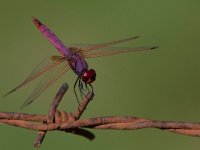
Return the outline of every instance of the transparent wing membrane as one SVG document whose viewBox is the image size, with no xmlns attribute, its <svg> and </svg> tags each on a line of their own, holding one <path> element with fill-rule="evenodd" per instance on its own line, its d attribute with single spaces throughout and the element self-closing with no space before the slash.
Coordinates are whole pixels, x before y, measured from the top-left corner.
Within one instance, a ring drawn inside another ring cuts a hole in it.
<svg viewBox="0 0 200 150">
<path fill-rule="evenodd" d="M 127 38 L 125 39 L 117 40 L 105 43 L 97 44 L 89 44 L 85 45 L 85 48 L 83 48 L 83 51 L 86 52 L 98 49 L 103 48 L 114 45 L 115 44 L 117 44 L 129 41 L 135 39 L 139 38 L 139 36 L 135 36 L 133 37 Z"/>
<path fill-rule="evenodd" d="M 36 87 L 31 94 L 24 103 L 21 108 L 23 108 L 28 105 L 30 104 L 37 98 L 50 86 L 59 78 L 65 73 L 69 70 L 69 66 L 68 66 L 67 62 L 63 62 L 65 63 L 62 63 L 56 67 L 52 68 L 49 72 L 47 72 L 41 81 Z"/>
<path fill-rule="evenodd" d="M 86 58 L 92 58 L 106 56 L 118 54 L 133 52 L 143 51 L 150 50 L 157 48 L 158 47 L 138 47 L 134 48 L 120 47 L 122 48 L 118 47 L 108 47 L 101 49 L 102 48 L 93 51 L 91 52 L 83 53 L 83 56 Z"/>
<path fill-rule="evenodd" d="M 23 86 L 27 84 L 33 80 L 40 76 L 46 72 L 47 72 L 51 69 L 55 67 L 61 63 L 67 60 L 66 59 L 65 57 L 58 57 L 55 59 L 49 59 L 49 58 L 44 60 L 38 64 L 28 77 L 23 82 L 13 89 L 4 95 L 4 97 L 12 93 L 17 90 Z"/>
<path fill-rule="evenodd" d="M 142 51 L 151 50 L 156 48 L 158 47 L 151 47 L 153 46 L 145 47 L 138 47 L 134 48 L 126 47 L 110 47 L 116 44 L 118 44 L 132 40 L 139 38 L 139 36 L 134 36 L 129 38 L 118 40 L 105 43 L 97 44 L 73 44 L 69 46 L 76 47 L 78 47 L 77 48 L 81 54 L 82 54 L 84 58 L 92 58 L 106 56 L 117 54 L 133 52 Z"/>
</svg>

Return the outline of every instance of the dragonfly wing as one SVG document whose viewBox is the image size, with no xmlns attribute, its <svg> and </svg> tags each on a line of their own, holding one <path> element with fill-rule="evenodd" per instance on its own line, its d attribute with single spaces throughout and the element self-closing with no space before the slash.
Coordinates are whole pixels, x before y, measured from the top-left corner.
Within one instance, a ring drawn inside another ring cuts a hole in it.
<svg viewBox="0 0 200 150">
<path fill-rule="evenodd" d="M 55 67 L 65 61 L 66 61 L 66 58 L 65 57 L 57 56 L 52 56 L 52 58 L 51 59 L 47 58 L 49 59 L 45 59 L 39 63 L 26 79 L 20 84 L 16 87 L 4 95 L 4 97 L 12 93 L 17 90 L 23 86 L 27 84 L 33 80 L 40 76 L 46 72 L 47 72 L 51 69 Z M 56 59 L 53 57 L 57 57 Z"/>
<path fill-rule="evenodd" d="M 67 47 L 71 47 L 82 48 L 87 48 L 92 47 L 100 44 L 89 44 L 83 43 L 85 44 L 77 43 L 75 44 L 67 44 Z"/>
<path fill-rule="evenodd" d="M 105 43 L 98 43 L 94 44 L 88 43 L 77 43 L 75 44 L 67 44 L 67 47 L 74 48 L 76 48 L 86 50 L 90 48 L 92 48 L 103 44 Z"/>
<path fill-rule="evenodd" d="M 24 103 L 21 108 L 23 108 L 28 105 L 32 103 L 36 98 L 40 96 L 41 92 L 42 93 L 50 86 L 59 78 L 65 73 L 69 70 L 69 67 L 67 62 L 63 63 L 62 63 L 56 67 L 55 67 L 48 72 L 46 74 L 39 84 L 36 87 L 31 94 Z"/>
<path fill-rule="evenodd" d="M 107 47 L 109 48 L 99 49 L 92 52 L 86 52 L 86 54 L 83 50 L 83 56 L 86 58 L 92 58 L 105 56 L 117 54 L 126 53 L 132 52 L 143 51 L 155 49 L 158 47 L 137 47 L 133 48 L 119 47 Z"/>
<path fill-rule="evenodd" d="M 84 52 L 86 52 L 98 49 L 107 47 L 112 46 L 112 45 L 121 43 L 129 41 L 135 39 L 139 38 L 139 36 L 136 36 L 128 38 L 125 39 L 117 40 L 105 43 L 95 44 L 72 44 L 69 46 L 74 47 L 82 48 Z"/>
</svg>

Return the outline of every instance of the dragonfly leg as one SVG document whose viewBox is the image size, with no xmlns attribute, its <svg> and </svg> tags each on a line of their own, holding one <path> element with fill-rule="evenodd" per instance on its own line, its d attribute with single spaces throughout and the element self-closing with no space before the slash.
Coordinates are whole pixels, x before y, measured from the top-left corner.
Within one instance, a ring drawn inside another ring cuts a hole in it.
<svg viewBox="0 0 200 150">
<path fill-rule="evenodd" d="M 82 84 L 81 86 L 81 80 L 79 78 L 78 86 L 81 97 L 82 98 L 83 98 L 82 95 L 82 86 L 81 88 Z"/>
<path fill-rule="evenodd" d="M 91 92 L 93 93 L 94 92 L 93 87 L 91 84 L 89 84 L 92 90 Z"/>
<path fill-rule="evenodd" d="M 84 90 L 83 83 L 81 79 L 79 79 L 79 85 L 78 85 L 81 96 L 82 99 L 84 95 L 85 96 Z"/>
<path fill-rule="evenodd" d="M 88 92 L 90 91 L 87 85 L 87 83 L 85 83 L 85 86 Z"/>
<path fill-rule="evenodd" d="M 79 78 L 78 76 L 74 84 L 74 91 L 76 98 L 77 102 L 78 102 L 79 105 L 80 103 L 78 99 L 78 97 L 76 91 L 76 86 L 79 80 L 80 80 L 80 76 Z"/>
</svg>

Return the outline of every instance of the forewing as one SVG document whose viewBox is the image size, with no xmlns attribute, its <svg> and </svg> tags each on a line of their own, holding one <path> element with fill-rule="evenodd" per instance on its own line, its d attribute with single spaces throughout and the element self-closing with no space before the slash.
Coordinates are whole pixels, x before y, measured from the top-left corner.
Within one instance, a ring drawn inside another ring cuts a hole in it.
<svg viewBox="0 0 200 150">
<path fill-rule="evenodd" d="M 137 47 L 133 48 L 121 47 L 107 47 L 109 48 L 105 48 L 97 49 L 91 52 L 86 52 L 86 54 L 83 50 L 83 53 L 82 53 L 85 59 L 86 58 L 92 58 L 105 56 L 117 54 L 127 53 L 131 52 L 144 51 L 151 50 L 156 48 L 158 47 Z"/>
<path fill-rule="evenodd" d="M 31 94 L 24 103 L 21 108 L 23 108 L 28 105 L 30 104 L 37 98 L 50 86 L 59 78 L 65 73 L 69 70 L 69 67 L 67 62 L 65 60 L 64 62 L 60 64 L 56 67 L 52 68 L 49 72 L 47 72 L 41 81 L 36 87 Z"/>
<path fill-rule="evenodd" d="M 109 42 L 97 44 L 72 44 L 68 46 L 72 47 L 76 47 L 80 48 L 85 52 L 86 52 L 98 49 L 107 47 L 112 46 L 112 45 L 121 43 L 129 41 L 135 39 L 139 38 L 139 36 L 136 36 L 128 38 L 125 39 L 117 40 Z"/>
<path fill-rule="evenodd" d="M 66 58 L 65 57 L 57 56 L 57 58 L 55 59 L 49 59 L 51 58 L 45 59 L 39 63 L 31 73 L 23 82 L 13 89 L 4 95 L 4 97 L 7 96 L 7 95 L 12 93 L 17 90 L 23 86 L 27 84 L 33 80 L 40 76 L 46 72 L 47 72 L 51 69 L 62 63 L 62 62 L 66 61 Z M 56 56 L 51 57 L 53 58 Z"/>
</svg>

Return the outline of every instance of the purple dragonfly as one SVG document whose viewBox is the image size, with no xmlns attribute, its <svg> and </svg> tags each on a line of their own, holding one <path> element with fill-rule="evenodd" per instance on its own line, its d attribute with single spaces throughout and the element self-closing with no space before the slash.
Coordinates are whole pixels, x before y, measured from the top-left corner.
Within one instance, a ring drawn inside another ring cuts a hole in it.
<svg viewBox="0 0 200 150">
<path fill-rule="evenodd" d="M 96 77 L 96 73 L 94 69 L 88 69 L 88 65 L 84 58 L 92 58 L 111 55 L 124 53 L 155 49 L 156 47 L 147 47 L 127 48 L 123 47 L 114 48 L 110 46 L 138 38 L 138 36 L 128 38 L 109 42 L 100 44 L 79 44 L 70 47 L 66 47 L 58 37 L 45 25 L 35 18 L 33 16 L 32 20 L 42 34 L 50 41 L 61 54 L 61 56 L 52 56 L 50 59 L 42 61 L 31 73 L 23 82 L 13 89 L 4 95 L 5 96 L 12 93 L 33 80 L 45 73 L 47 74 L 46 76 L 35 89 L 32 93 L 27 99 L 22 106 L 22 108 L 30 104 L 43 92 L 59 78 L 71 68 L 76 75 L 78 76 L 75 82 L 74 87 L 74 91 L 77 98 L 76 90 L 77 84 L 80 91 L 81 96 L 86 89 L 93 92 L 93 88 L 91 83 L 95 81 Z M 89 85 L 90 89 L 86 86 Z"/>
</svg>

